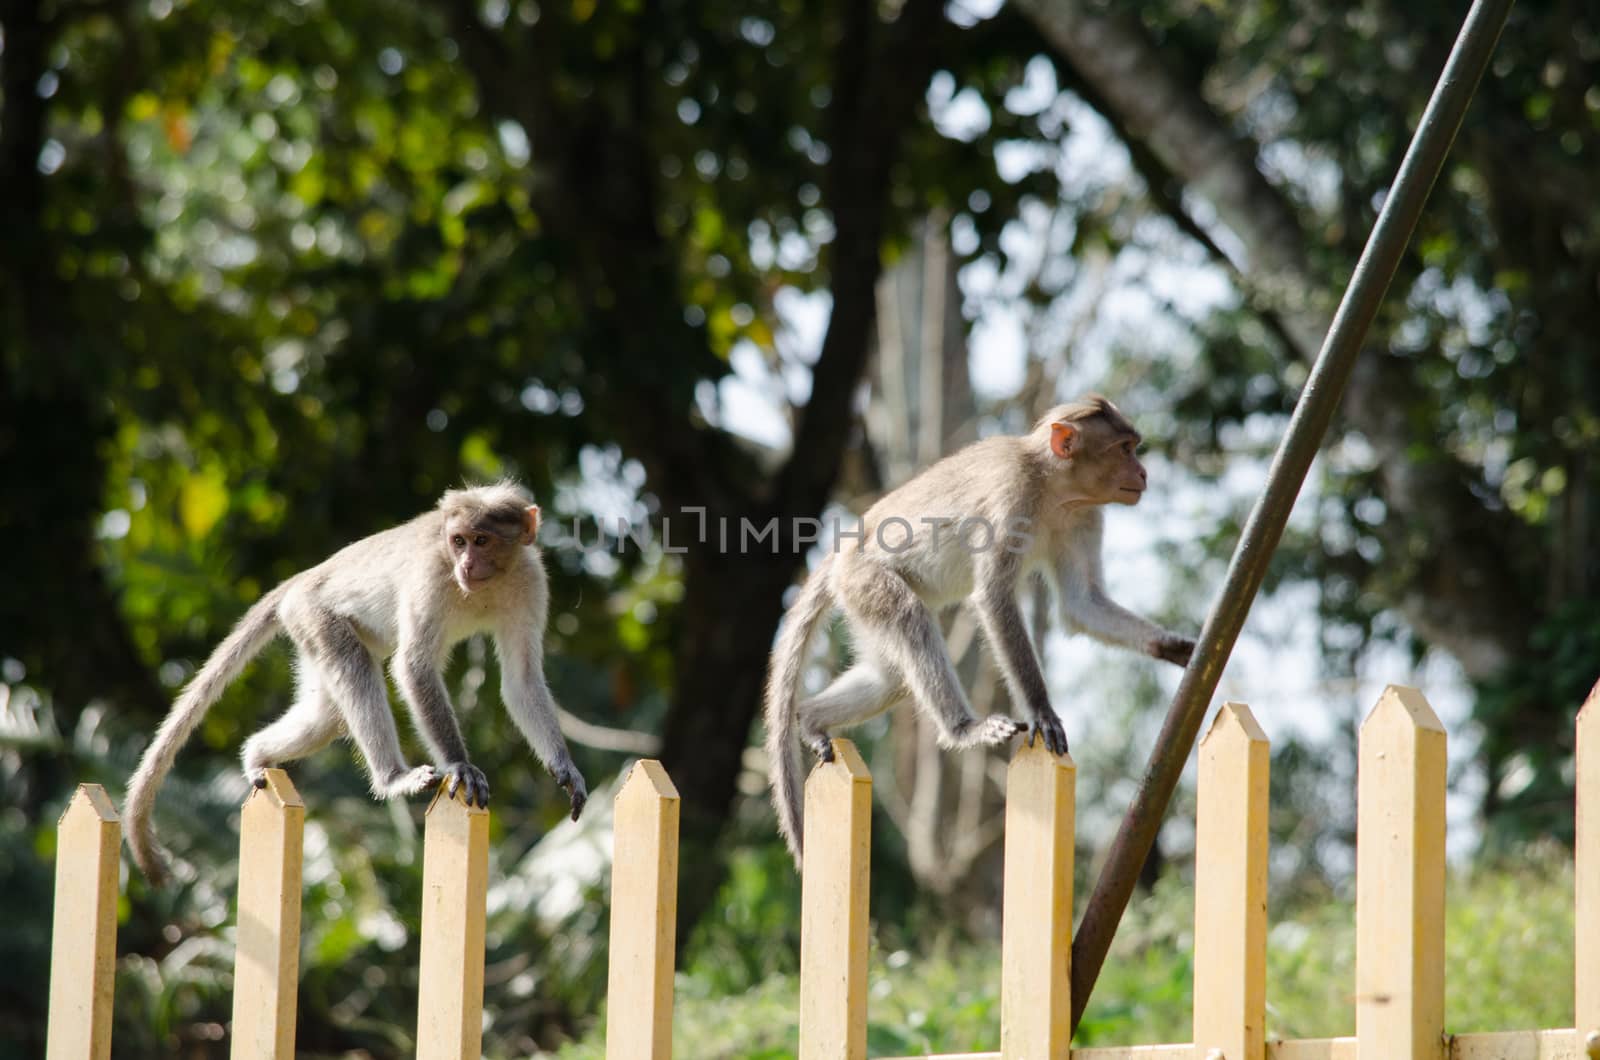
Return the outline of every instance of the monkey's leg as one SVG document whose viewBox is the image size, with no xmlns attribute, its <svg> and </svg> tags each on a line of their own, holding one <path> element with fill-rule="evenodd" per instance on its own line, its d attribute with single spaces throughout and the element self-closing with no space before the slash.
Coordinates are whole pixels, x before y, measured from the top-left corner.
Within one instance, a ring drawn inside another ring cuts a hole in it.
<svg viewBox="0 0 1600 1060">
<path fill-rule="evenodd" d="M 830 733 L 868 720 L 887 710 L 907 694 L 907 688 L 897 675 L 890 673 L 878 660 L 861 660 L 840 675 L 818 694 L 799 703 L 796 709 L 801 743 L 823 762 L 833 761 Z"/>
<path fill-rule="evenodd" d="M 939 724 L 941 745 L 955 749 L 1004 743 L 1027 729 L 1024 724 L 1002 714 L 978 718 L 968 702 L 933 615 L 903 579 L 889 571 L 881 570 L 853 577 L 850 583 L 840 587 L 846 611 L 869 640 L 874 653 L 901 675 L 915 702 Z"/>
<path fill-rule="evenodd" d="M 317 680 L 334 701 L 350 735 L 367 764 L 372 791 L 377 798 L 391 798 L 416 794 L 436 784 L 438 776 L 431 764 L 410 769 L 405 762 L 388 699 L 382 669 L 348 621 L 324 611 L 308 618 L 298 616 L 289 630 L 307 664 L 317 668 Z"/>
<path fill-rule="evenodd" d="M 321 749 L 339 735 L 342 725 L 338 710 L 318 685 L 315 671 L 308 668 L 302 672 L 295 702 L 282 716 L 247 740 L 242 754 L 245 777 L 258 788 L 265 784 L 264 770 L 307 756 Z"/>
<path fill-rule="evenodd" d="M 976 610 L 986 637 L 996 654 L 998 663 L 1015 702 L 1025 710 L 1032 723 L 1027 740 L 1031 746 L 1035 736 L 1041 736 L 1048 750 L 1055 755 L 1066 754 L 1068 745 L 1064 728 L 1050 701 L 1047 687 L 1025 622 L 1013 591 L 999 590 L 976 597 Z M 1014 584 L 1014 577 L 996 578 L 997 583 Z"/>
</svg>

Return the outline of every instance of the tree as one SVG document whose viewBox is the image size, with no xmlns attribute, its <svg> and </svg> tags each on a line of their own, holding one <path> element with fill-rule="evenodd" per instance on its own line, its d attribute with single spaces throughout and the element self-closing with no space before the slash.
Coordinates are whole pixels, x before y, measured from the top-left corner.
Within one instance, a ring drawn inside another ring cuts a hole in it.
<svg viewBox="0 0 1600 1060">
<path fill-rule="evenodd" d="M 18 539 L 58 554 L 18 567 L 19 600 L 70 571 L 88 585 L 46 623 L 9 622 L 6 650 L 67 717 L 103 695 L 149 725 L 167 698 L 151 674 L 176 682 L 264 587 L 349 539 L 413 513 L 459 477 L 517 470 L 558 507 L 587 454 L 595 454 L 646 511 L 779 528 L 780 538 L 742 552 L 630 553 L 602 572 L 580 556 L 554 554 L 557 600 L 572 600 L 577 632 L 555 630 L 552 650 L 608 672 L 621 704 L 594 695 L 578 711 L 637 728 L 663 726 L 663 756 L 683 795 L 687 923 L 720 878 L 720 846 L 782 601 L 801 560 L 789 543 L 790 519 L 823 509 L 846 451 L 862 444 L 855 399 L 868 360 L 880 263 L 930 204 L 961 204 L 986 188 L 974 225 L 988 251 L 1022 197 L 1050 187 L 1047 173 L 1008 184 L 994 177 L 993 147 L 1008 136 L 1037 136 L 1026 119 L 1003 119 L 977 138 L 949 139 L 929 126 L 922 97 L 941 66 L 996 92 L 1015 82 L 1034 38 L 1018 19 L 975 22 L 922 0 L 894 8 L 669 3 L 556 9 L 475 4 L 233 7 L 199 0 L 170 9 L 8 8 L 8 105 L 37 120 L 6 121 L 16 167 L 37 193 L 14 201 L 38 244 L 13 256 L 12 272 L 38 284 L 99 269 L 53 318 L 83 341 L 83 356 L 63 360 L 58 340 L 38 334 L 8 339 L 8 384 L 15 393 L 56 372 L 63 407 L 25 400 L 52 429 L 12 434 L 15 506 L 67 531 L 17 524 Z M 808 379 L 787 459 L 726 431 L 714 395 L 737 344 Z M 832 292 L 828 329 L 815 358 L 782 345 L 771 303 L 783 288 Z M 125 644 L 121 657 L 138 696 L 72 663 L 83 646 L 69 616 L 80 608 Z M 239 726 L 228 702 L 208 740 L 223 748 Z M 73 492 L 73 503 L 21 503 L 41 485 Z M 9 304 L 17 321 L 57 302 L 18 295 Z M 59 89 L 48 98 L 31 89 L 52 60 Z M 50 142 L 60 147 L 54 173 L 33 165 Z M 258 691 L 280 694 L 282 669 L 260 676 Z M 54 439 L 56 480 L 38 476 Z"/>
<path fill-rule="evenodd" d="M 1592 458 L 1600 377 L 1585 341 L 1600 309 L 1600 242 L 1581 174 L 1600 148 L 1586 79 L 1570 76 L 1597 47 L 1596 25 L 1555 6 L 1518 7 L 1389 301 L 1351 382 L 1325 485 L 1339 501 L 1309 558 L 1330 619 L 1372 633 L 1384 610 L 1400 615 L 1410 637 L 1450 652 L 1479 685 L 1500 689 L 1513 664 L 1551 643 L 1592 640 L 1593 624 L 1573 619 L 1573 604 L 1594 598 L 1597 568 L 1591 541 L 1597 480 Z M 1342 286 L 1458 25 L 1454 8 L 1384 5 L 1340 13 L 1306 4 L 1251 4 L 1203 14 L 1181 6 L 1140 8 L 1019 0 L 1090 102 L 1111 122 L 1142 168 L 1155 204 L 1210 251 L 1275 335 L 1290 387 L 1319 347 L 1332 311 L 1331 294 Z M 1478 700 L 1489 775 L 1486 810 L 1496 810 L 1507 763 L 1528 761 L 1522 748 L 1542 748 L 1529 801 L 1546 804 L 1561 786 L 1557 770 L 1571 755 L 1571 718 L 1591 677 L 1578 667 L 1554 697 L 1493 693 Z M 1235 362 L 1218 357 L 1175 395 L 1180 417 L 1213 438 L 1219 423 L 1283 409 L 1289 390 L 1280 383 L 1246 389 Z M 1230 255 L 1213 235 L 1220 228 L 1239 244 Z M 1216 223 L 1196 217 L 1193 202 L 1209 204 Z"/>
<path fill-rule="evenodd" d="M 818 514 L 829 500 L 846 446 L 860 443 L 854 401 L 872 344 L 875 287 L 886 241 L 897 238 L 916 203 L 960 191 L 930 186 L 906 163 L 916 148 L 938 150 L 923 124 L 922 97 L 929 77 L 939 65 L 993 63 L 983 39 L 993 28 L 963 29 L 946 20 L 942 4 L 914 1 L 892 11 L 848 4 L 819 14 L 800 5 L 780 5 L 752 14 L 737 6 L 694 5 L 543 16 L 531 27 L 510 19 L 491 29 L 468 4 L 443 5 L 488 112 L 517 121 L 533 143 L 533 203 L 564 255 L 559 265 L 586 326 L 573 340 L 592 369 L 589 404 L 647 470 L 647 485 L 668 513 L 701 508 L 711 526 L 748 520 L 780 527 L 776 552 L 691 550 L 685 558 L 683 597 L 675 616 L 674 687 L 664 729 L 663 759 L 682 795 L 686 921 L 692 924 L 722 871 L 716 853 L 764 677 L 765 657 L 800 556 L 789 542 L 794 519 Z M 789 455 L 774 471 L 762 471 L 726 434 L 701 422 L 692 400 L 698 382 L 721 373 L 728 334 L 719 334 L 720 300 L 686 316 L 682 297 L 697 257 L 740 264 L 725 286 L 758 304 L 765 284 L 799 279 L 753 267 L 747 236 L 756 224 L 779 236 L 816 227 L 808 201 L 826 212 L 819 273 L 800 283 L 827 285 L 833 305 Z M 660 177 L 692 159 L 711 187 L 686 190 Z M 692 218 L 693 234 L 669 231 Z M 772 68 L 794 70 L 772 82 Z"/>
</svg>

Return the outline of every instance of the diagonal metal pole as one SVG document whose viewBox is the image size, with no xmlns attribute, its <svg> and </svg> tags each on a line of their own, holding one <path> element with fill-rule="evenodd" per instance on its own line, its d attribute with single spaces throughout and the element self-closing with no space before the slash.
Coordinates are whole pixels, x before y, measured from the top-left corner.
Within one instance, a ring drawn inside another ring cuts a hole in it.
<svg viewBox="0 0 1600 1060">
<path fill-rule="evenodd" d="M 1138 790 L 1110 850 L 1073 943 L 1071 963 L 1072 1023 L 1076 1029 L 1138 876 L 1152 846 L 1215 689 L 1262 580 L 1311 463 L 1325 435 L 1359 351 L 1496 44 L 1513 0 L 1476 0 L 1468 14 L 1354 272 L 1273 461 L 1263 493 L 1249 516 L 1219 597 L 1203 627 L 1192 662 L 1184 674 Z"/>
</svg>

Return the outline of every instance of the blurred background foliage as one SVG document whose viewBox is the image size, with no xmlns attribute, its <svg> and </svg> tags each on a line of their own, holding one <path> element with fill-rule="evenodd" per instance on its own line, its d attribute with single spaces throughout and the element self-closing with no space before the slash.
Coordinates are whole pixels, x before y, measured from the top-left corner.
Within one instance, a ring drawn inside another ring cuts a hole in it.
<svg viewBox="0 0 1600 1060">
<path fill-rule="evenodd" d="M 115 798 L 171 696 L 240 613 L 275 581 L 423 508 L 461 480 L 517 474 L 589 549 L 552 544 L 551 679 L 596 801 L 578 826 L 497 707 L 493 657 L 480 642 L 459 651 L 449 676 L 468 741 L 496 788 L 487 1053 L 522 1056 L 591 1032 L 603 999 L 608 782 L 640 750 L 659 753 L 683 794 L 686 1056 L 786 1055 L 799 888 L 774 835 L 751 733 L 767 650 L 804 549 L 730 554 L 615 543 L 617 520 L 659 529 L 663 516 L 769 520 L 855 509 L 941 451 L 1090 386 L 1117 395 L 1149 436 L 1156 476 L 1186 483 L 1152 540 L 1165 621 L 1195 626 L 1462 12 L 1456 3 L 937 2 L 384 0 L 0 0 L 0 784 L 0 889 L 14 908 L 49 908 L 55 820 L 78 781 L 103 782 Z M 1583 4 L 1520 2 L 1377 328 L 1270 588 L 1310 604 L 1323 672 L 1347 676 L 1379 649 L 1449 658 L 1467 684 L 1473 815 L 1495 855 L 1571 836 L 1572 717 L 1600 670 L 1595 544 L 1600 424 L 1600 218 L 1591 189 L 1600 151 L 1600 16 Z M 992 1046 L 996 759 L 939 760 L 910 716 L 861 732 L 882 782 L 874 879 L 880 970 L 919 991 L 873 1029 L 881 1050 Z M 128 876 L 120 917 L 116 1047 L 120 1056 L 221 1056 L 228 1014 L 239 741 L 288 701 L 288 661 L 271 651 L 216 708 L 182 758 L 158 813 L 182 872 L 166 892 Z M 310 808 L 299 1048 L 309 1055 L 404 1055 L 414 1026 L 418 807 L 372 804 L 348 755 L 331 751 L 295 767 Z M 1279 739 L 1274 782 L 1279 897 L 1314 923 L 1342 924 L 1350 844 L 1351 692 L 1334 684 L 1314 708 L 1337 721 L 1331 740 Z M 1170 678 L 1149 664 L 1095 654 L 1072 699 L 1112 689 L 1088 729 L 1119 734 L 1081 761 L 1083 813 L 1109 821 L 1124 803 Z M 1178 926 L 1124 935 L 1127 985 L 1107 981 L 1085 1033 L 1181 1034 L 1184 967 L 1152 956 L 1183 945 Z M 0 1053 L 41 1053 L 48 921 L 33 915 L 0 930 Z M 1484 870 L 1486 902 L 1528 908 L 1522 876 Z M 976 698 L 1003 708 L 1004 692 L 975 652 L 962 658 Z M 1563 1025 L 1532 971 L 1519 1021 Z M 1327 1033 L 1321 999 L 1280 1014 L 1289 1033 Z M 1175 827 L 1150 875 L 1182 880 L 1184 836 Z M 1140 916 L 1183 924 L 1175 881 Z M 1559 945 L 1554 899 L 1527 915 Z M 999 371 L 994 319 L 1021 363 Z"/>
</svg>

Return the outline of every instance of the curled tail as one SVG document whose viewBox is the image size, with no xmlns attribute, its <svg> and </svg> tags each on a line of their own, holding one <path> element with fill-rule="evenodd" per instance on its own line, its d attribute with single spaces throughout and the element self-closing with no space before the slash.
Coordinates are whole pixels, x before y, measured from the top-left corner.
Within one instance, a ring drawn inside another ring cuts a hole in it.
<svg viewBox="0 0 1600 1060">
<path fill-rule="evenodd" d="M 780 830 L 798 867 L 801 863 L 803 794 L 800 777 L 800 749 L 796 736 L 796 702 L 808 641 L 832 603 L 827 574 L 833 557 L 827 556 L 808 578 L 783 627 L 774 650 L 765 693 L 764 711 L 767 731 L 766 745 L 773 801 Z"/>
<path fill-rule="evenodd" d="M 124 811 L 129 846 L 134 861 L 153 885 L 161 885 L 167 878 L 166 859 L 154 833 L 150 817 L 157 791 L 173 766 L 177 753 L 210 708 L 255 655 L 276 636 L 280 628 L 277 609 L 290 583 L 286 582 L 274 588 L 247 611 L 190 682 L 185 686 L 145 751 L 127 789 Z"/>
</svg>

